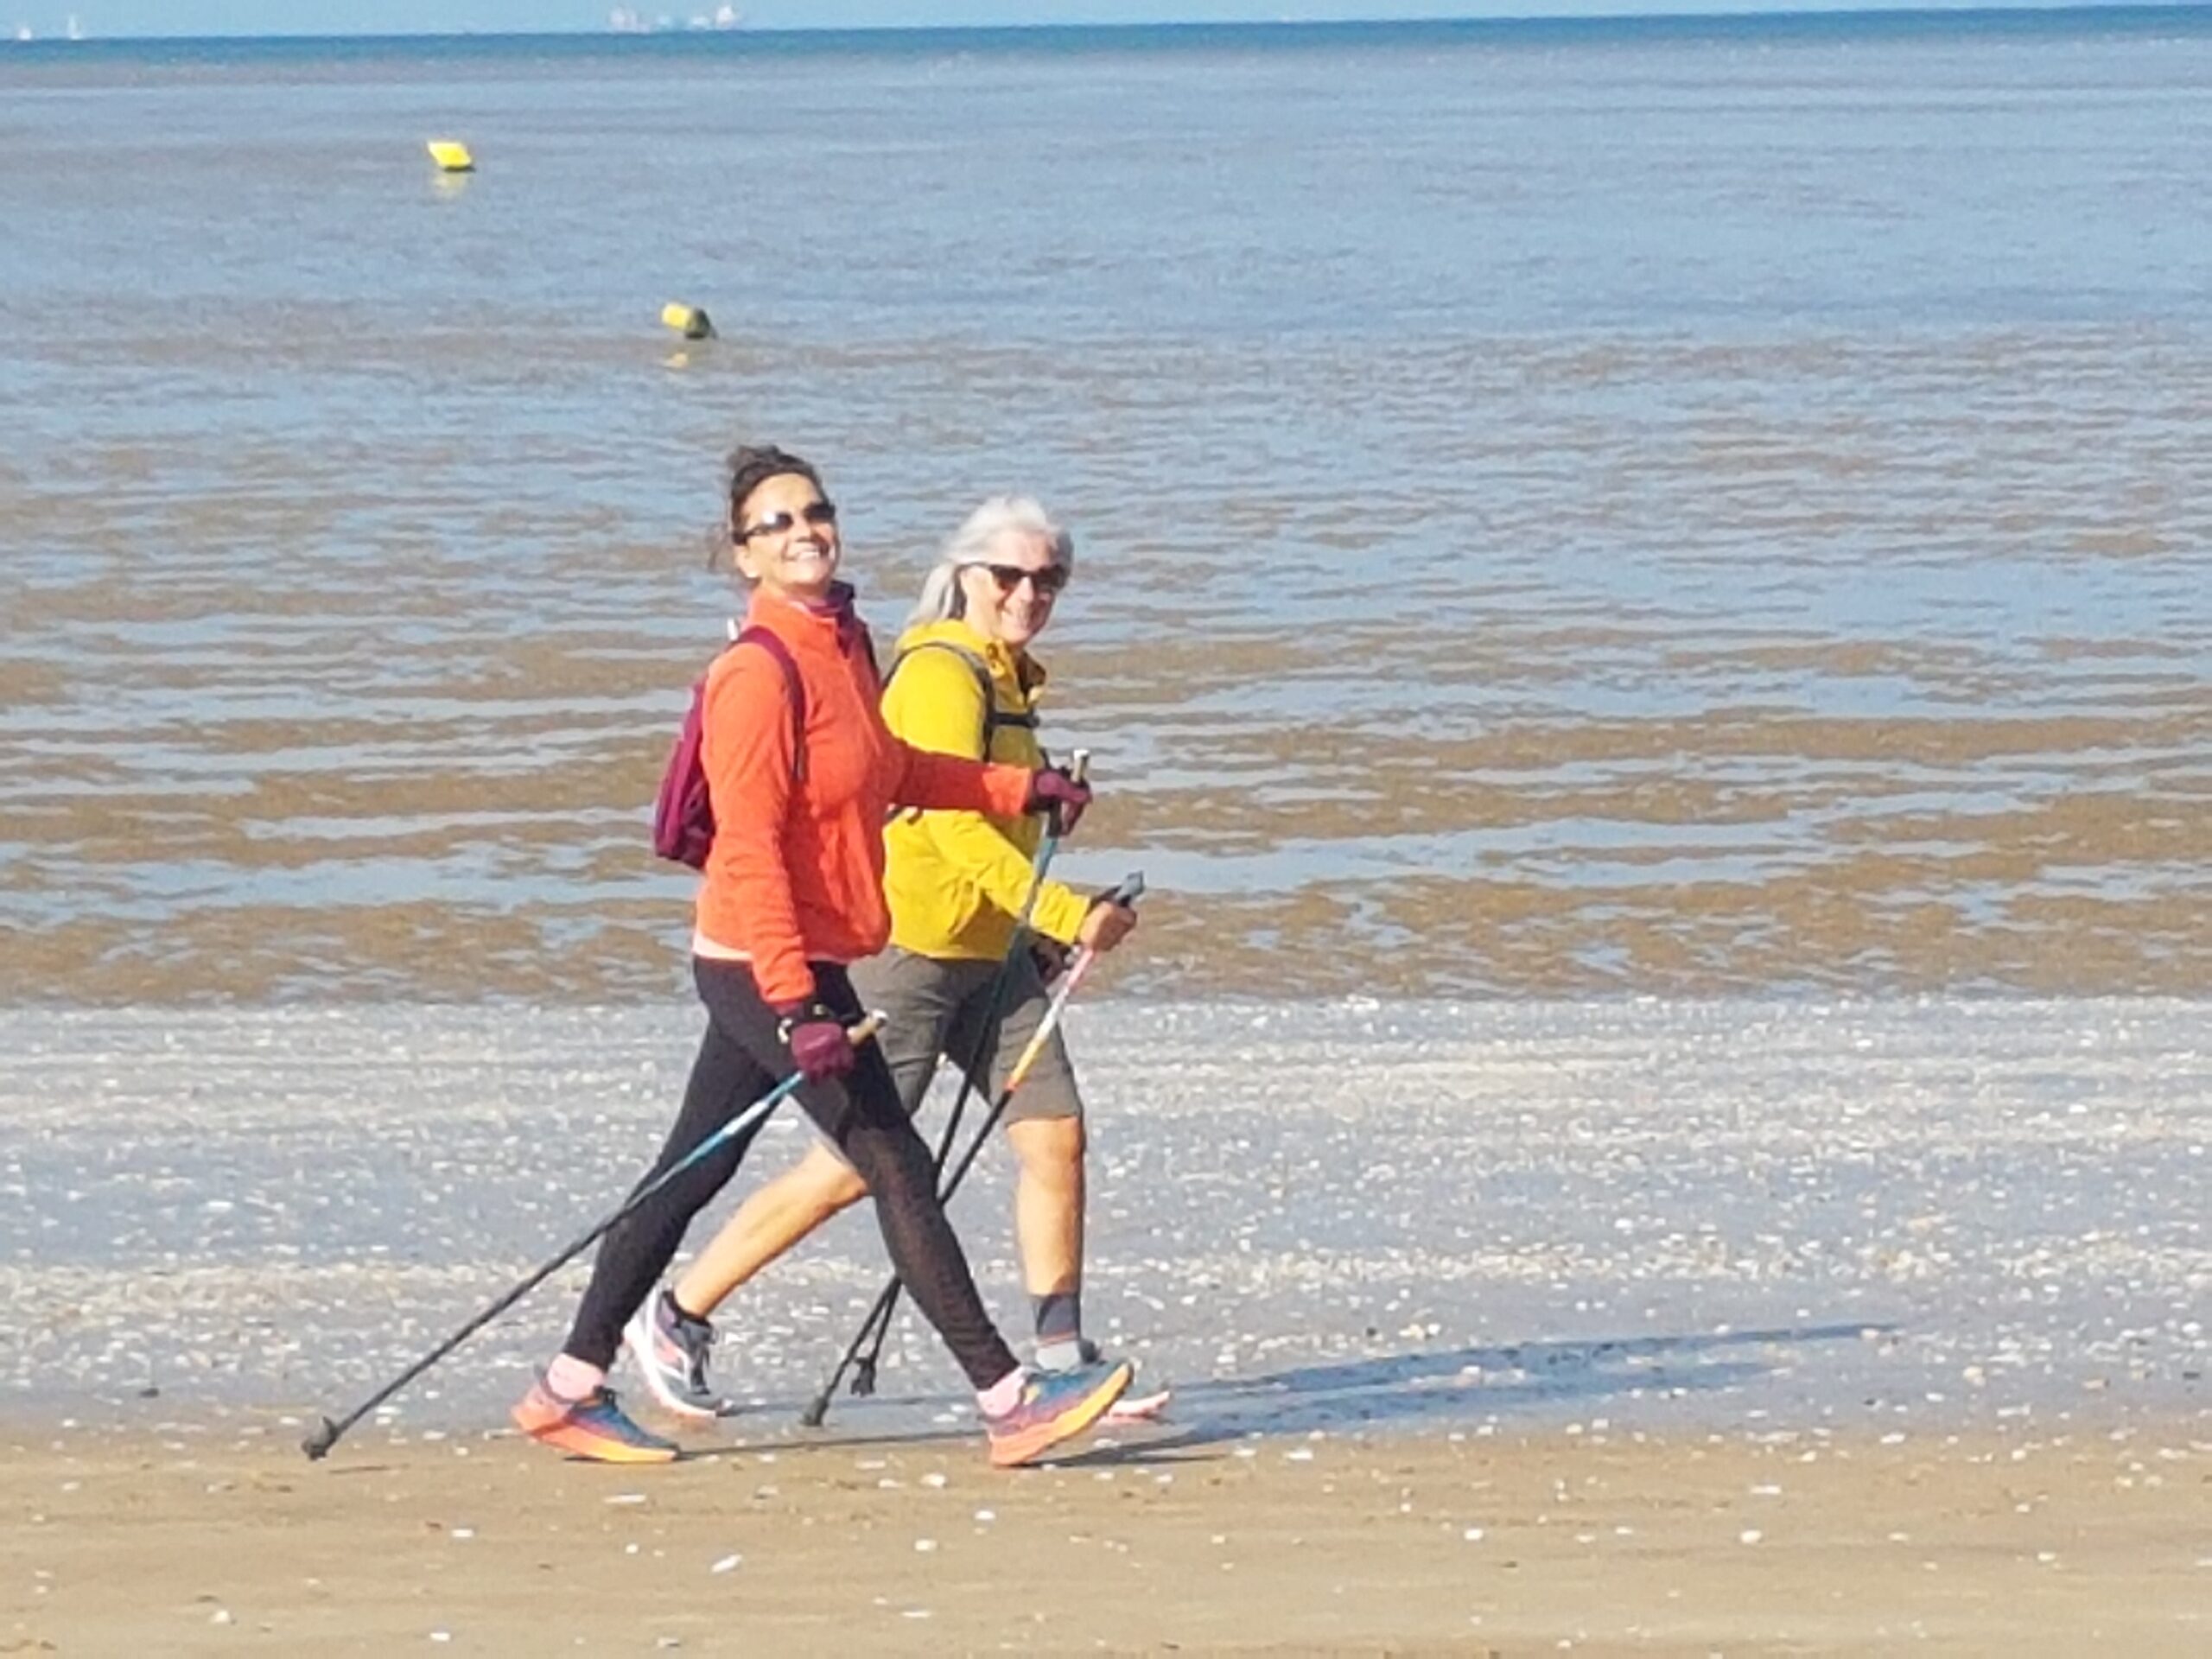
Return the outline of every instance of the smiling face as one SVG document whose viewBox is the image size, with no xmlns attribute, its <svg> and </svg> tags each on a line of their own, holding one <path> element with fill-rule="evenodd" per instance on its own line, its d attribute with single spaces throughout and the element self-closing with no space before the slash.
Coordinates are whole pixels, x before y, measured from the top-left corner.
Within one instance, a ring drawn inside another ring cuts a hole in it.
<svg viewBox="0 0 2212 1659">
<path fill-rule="evenodd" d="M 733 527 L 735 562 L 741 573 L 776 597 L 796 602 L 816 602 L 826 598 L 840 564 L 841 547 L 834 506 L 810 480 L 798 474 L 778 474 L 756 485 L 740 505 Z"/>
<path fill-rule="evenodd" d="M 1006 530 L 993 542 L 988 560 L 963 566 L 959 573 L 966 620 L 982 634 L 1019 651 L 1039 635 L 1051 618 L 1055 601 L 1066 579 L 1066 570 L 1054 561 L 1052 543 L 1046 536 L 1022 530 Z"/>
</svg>

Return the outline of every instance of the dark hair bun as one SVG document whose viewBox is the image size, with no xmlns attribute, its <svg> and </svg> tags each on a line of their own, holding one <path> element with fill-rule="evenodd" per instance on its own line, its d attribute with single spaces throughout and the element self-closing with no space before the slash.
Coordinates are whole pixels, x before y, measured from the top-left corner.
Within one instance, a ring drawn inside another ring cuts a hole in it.
<svg viewBox="0 0 2212 1659">
<path fill-rule="evenodd" d="M 746 499 L 766 480 L 784 474 L 805 477 L 818 491 L 827 494 L 817 468 L 802 458 L 773 445 L 745 445 L 734 449 L 727 458 L 728 508 L 733 535 L 738 528 L 738 518 Z"/>
</svg>

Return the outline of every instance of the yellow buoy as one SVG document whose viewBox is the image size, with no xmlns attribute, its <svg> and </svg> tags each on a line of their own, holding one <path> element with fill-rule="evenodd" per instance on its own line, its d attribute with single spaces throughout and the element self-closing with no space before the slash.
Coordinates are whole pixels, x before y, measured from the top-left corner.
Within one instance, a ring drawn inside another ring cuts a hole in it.
<svg viewBox="0 0 2212 1659">
<path fill-rule="evenodd" d="M 679 333 L 687 340 L 706 340 L 716 337 L 714 327 L 704 309 L 672 301 L 664 306 L 660 319 L 666 327 Z"/>
<path fill-rule="evenodd" d="M 435 139 L 427 141 L 426 149 L 441 171 L 450 173 L 474 172 L 475 166 L 472 155 L 466 145 L 457 141 Z"/>
</svg>

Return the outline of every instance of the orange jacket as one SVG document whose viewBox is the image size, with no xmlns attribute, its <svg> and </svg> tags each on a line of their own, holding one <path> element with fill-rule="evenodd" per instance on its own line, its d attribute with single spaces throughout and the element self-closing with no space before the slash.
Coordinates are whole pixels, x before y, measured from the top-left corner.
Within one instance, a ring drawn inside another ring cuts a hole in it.
<svg viewBox="0 0 2212 1659">
<path fill-rule="evenodd" d="M 788 646 L 805 690 L 804 777 L 795 778 L 792 713 L 783 667 L 764 649 L 747 645 L 725 651 L 708 671 L 701 749 L 716 823 L 697 903 L 696 928 L 706 939 L 748 957 L 762 998 L 772 1004 L 810 999 L 816 990 L 809 960 L 849 963 L 879 952 L 889 938 L 889 916 L 883 893 L 885 817 L 893 806 L 963 809 L 1014 817 L 1027 805 L 1029 771 L 914 749 L 887 732 L 878 708 L 880 690 L 845 589 L 836 603 L 813 609 L 755 593 L 745 625 L 770 629 Z"/>
</svg>

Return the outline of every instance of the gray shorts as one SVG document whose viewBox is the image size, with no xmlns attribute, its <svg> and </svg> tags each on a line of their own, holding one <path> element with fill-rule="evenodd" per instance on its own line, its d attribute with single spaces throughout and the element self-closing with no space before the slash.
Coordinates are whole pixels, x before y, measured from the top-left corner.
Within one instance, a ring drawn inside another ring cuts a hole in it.
<svg viewBox="0 0 2212 1659">
<path fill-rule="evenodd" d="M 1039 1027 L 1050 995 L 1026 950 L 1017 957 L 1005 992 L 996 1033 L 983 1030 L 991 990 L 1001 965 L 995 961 L 941 960 L 893 947 L 849 970 L 863 1007 L 884 1011 L 889 1020 L 878 1039 L 908 1113 L 918 1111 L 942 1056 L 974 1072 L 976 1091 L 990 1101 L 1004 1088 L 1007 1074 Z M 1084 1113 L 1071 1065 L 1058 1032 L 1050 1037 L 1007 1106 L 1005 1122 L 1080 1118 Z"/>
</svg>

